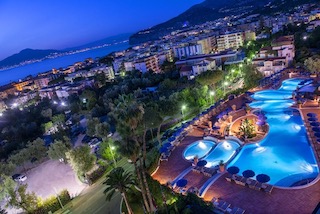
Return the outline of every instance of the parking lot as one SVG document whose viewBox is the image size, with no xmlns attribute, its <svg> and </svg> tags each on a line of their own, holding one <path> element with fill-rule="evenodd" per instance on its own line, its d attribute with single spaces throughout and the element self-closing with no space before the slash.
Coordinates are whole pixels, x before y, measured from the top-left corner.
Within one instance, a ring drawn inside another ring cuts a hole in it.
<svg viewBox="0 0 320 214">
<path fill-rule="evenodd" d="M 22 183 L 28 183 L 28 191 L 32 191 L 36 193 L 36 195 L 44 199 L 61 191 L 64 189 L 67 189 L 72 197 L 79 194 L 87 185 L 80 182 L 77 178 L 70 165 L 62 163 L 52 160 L 48 160 L 37 167 L 27 172 L 27 180 Z"/>
</svg>

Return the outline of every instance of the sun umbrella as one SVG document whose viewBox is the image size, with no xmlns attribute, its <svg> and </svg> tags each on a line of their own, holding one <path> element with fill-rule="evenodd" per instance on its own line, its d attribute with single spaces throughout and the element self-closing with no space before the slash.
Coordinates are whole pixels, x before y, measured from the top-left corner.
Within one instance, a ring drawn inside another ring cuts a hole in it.
<svg viewBox="0 0 320 214">
<path fill-rule="evenodd" d="M 164 147 L 162 146 L 159 150 L 160 153 L 164 153 L 168 151 L 168 147 Z"/>
<path fill-rule="evenodd" d="M 185 187 L 187 185 L 188 181 L 185 179 L 181 179 L 176 182 L 176 186 L 181 187 Z"/>
<path fill-rule="evenodd" d="M 270 177 L 268 175 L 264 174 L 259 174 L 256 176 L 256 180 L 260 182 L 261 183 L 265 183 L 269 181 L 270 181 Z"/>
<path fill-rule="evenodd" d="M 316 137 L 320 138 L 320 133 L 317 132 L 313 135 Z"/>
<path fill-rule="evenodd" d="M 320 128 L 319 127 L 315 127 L 311 129 L 315 132 L 320 132 Z"/>
<path fill-rule="evenodd" d="M 207 161 L 205 160 L 200 160 L 197 164 L 197 166 L 202 167 L 206 165 L 207 163 Z"/>
<path fill-rule="evenodd" d="M 217 126 L 213 126 L 212 129 L 213 130 L 219 130 L 221 128 Z"/>
<path fill-rule="evenodd" d="M 320 125 L 320 123 L 318 122 L 311 122 L 310 125 L 314 127 L 319 127 Z"/>
<path fill-rule="evenodd" d="M 308 121 L 314 121 L 312 122 L 317 121 L 318 121 L 318 119 L 314 117 L 310 117 L 309 119 L 308 117 Z"/>
<path fill-rule="evenodd" d="M 176 138 L 173 136 L 168 139 L 170 142 L 171 142 L 175 140 Z"/>
<path fill-rule="evenodd" d="M 163 144 L 162 147 L 167 147 L 167 148 L 171 146 L 172 146 L 172 144 L 168 142 L 168 143 Z"/>
<path fill-rule="evenodd" d="M 307 116 L 310 117 L 316 117 L 318 115 L 314 113 L 307 113 Z"/>
<path fill-rule="evenodd" d="M 232 166 L 228 168 L 227 171 L 231 174 L 236 174 L 240 172 L 238 171 L 240 171 L 238 167 L 234 166 Z"/>
<path fill-rule="evenodd" d="M 255 175 L 254 171 L 250 170 L 246 170 L 242 172 L 243 177 L 248 178 L 256 176 Z"/>
</svg>

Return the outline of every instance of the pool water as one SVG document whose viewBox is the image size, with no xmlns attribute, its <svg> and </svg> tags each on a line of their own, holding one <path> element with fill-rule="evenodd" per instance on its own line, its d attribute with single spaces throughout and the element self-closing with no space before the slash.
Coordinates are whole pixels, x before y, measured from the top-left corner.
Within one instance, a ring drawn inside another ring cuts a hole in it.
<svg viewBox="0 0 320 214">
<path fill-rule="evenodd" d="M 196 155 L 200 160 L 205 160 L 208 162 L 205 166 L 209 168 L 217 166 L 221 160 L 225 162 L 229 161 L 231 157 L 235 154 L 237 148 L 241 147 L 240 146 L 237 142 L 227 139 L 229 140 L 223 140 L 223 141 L 219 143 L 212 141 L 205 140 L 197 141 L 186 148 L 183 154 L 186 160 L 193 160 Z"/>
<path fill-rule="evenodd" d="M 240 147 L 240 146 L 237 142 L 230 140 L 225 140 L 220 143 L 204 158 L 203 159 L 207 161 L 206 167 L 208 167 L 208 168 L 217 166 L 221 160 L 224 162 L 225 162 L 229 161 L 232 156 L 236 153 L 236 149 Z"/>
<path fill-rule="evenodd" d="M 200 159 L 202 158 L 210 152 L 215 144 L 216 144 L 215 142 L 206 140 L 199 140 L 201 141 L 197 141 L 188 146 L 183 155 L 188 160 L 193 160 L 196 156 Z"/>
<path fill-rule="evenodd" d="M 245 145 L 239 153 L 228 166 L 237 166 L 240 170 L 240 174 L 245 170 L 249 169 L 254 171 L 256 175 L 261 173 L 269 175 L 271 180 L 268 183 L 278 186 L 289 187 L 300 181 L 317 177 L 319 170 L 312 148 L 307 138 L 306 130 L 301 117 L 298 111 L 289 107 L 295 102 L 291 99 L 292 93 L 303 79 L 290 79 L 283 82 L 281 87 L 277 90 L 267 90 L 258 92 L 251 96 L 256 100 L 249 105 L 253 108 L 259 108 L 265 113 L 269 127 L 269 131 L 266 137 L 258 143 L 254 144 Z"/>
</svg>

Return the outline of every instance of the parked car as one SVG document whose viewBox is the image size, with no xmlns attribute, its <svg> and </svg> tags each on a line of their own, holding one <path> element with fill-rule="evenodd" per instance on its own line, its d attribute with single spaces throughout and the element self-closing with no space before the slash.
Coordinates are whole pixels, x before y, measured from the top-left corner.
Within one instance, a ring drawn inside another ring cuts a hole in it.
<svg viewBox="0 0 320 214">
<path fill-rule="evenodd" d="M 94 148 L 98 146 L 102 141 L 97 138 L 95 138 L 91 140 L 88 145 L 91 147 L 89 148 Z"/>
<path fill-rule="evenodd" d="M 21 182 L 25 181 L 27 178 L 27 176 L 22 174 L 16 174 L 12 176 L 12 178 L 14 181 Z"/>
</svg>

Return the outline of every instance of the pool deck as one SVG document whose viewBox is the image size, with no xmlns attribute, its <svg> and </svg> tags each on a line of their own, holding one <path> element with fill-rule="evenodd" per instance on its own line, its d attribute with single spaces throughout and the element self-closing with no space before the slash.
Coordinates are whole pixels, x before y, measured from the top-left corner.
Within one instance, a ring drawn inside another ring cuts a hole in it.
<svg viewBox="0 0 320 214">
<path fill-rule="evenodd" d="M 208 201 L 212 200 L 213 197 L 222 199 L 230 203 L 234 206 L 239 207 L 246 210 L 246 213 L 263 214 L 268 214 L 266 213 L 275 214 L 289 213 L 292 214 L 311 214 L 319 202 L 320 198 L 320 183 L 319 181 L 315 184 L 309 187 L 301 189 L 284 189 L 274 188 L 271 194 L 266 193 L 261 191 L 254 190 L 234 183 L 231 183 L 225 180 L 225 175 L 223 175 L 211 186 L 203 198 Z"/>
<path fill-rule="evenodd" d="M 305 187 L 290 189 L 274 188 L 271 194 L 270 194 L 255 190 L 232 183 L 225 180 L 225 175 L 223 175 L 212 184 L 204 196 L 204 200 L 211 201 L 213 197 L 222 199 L 232 204 L 232 207 L 236 206 L 246 210 L 246 213 L 271 213 L 276 214 L 285 213 L 296 214 L 312 213 L 312 212 L 320 201 L 320 180 L 307 187 Z M 172 153 L 168 160 L 161 162 L 158 170 L 153 174 L 153 178 L 157 180 L 162 184 L 173 181 L 178 175 L 186 169 L 191 166 L 191 162 L 186 161 L 182 155 L 186 147 L 195 141 L 203 139 L 204 130 L 207 126 L 208 119 L 197 127 L 193 128 Z M 199 173 L 191 172 L 183 177 L 188 180 L 187 188 L 193 186 L 199 189 L 209 178 Z M 308 101 L 300 111 L 303 118 L 307 118 L 306 114 L 310 112 L 315 112 L 320 120 L 320 109 L 315 101 Z M 236 104 L 238 110 L 242 104 L 243 97 L 239 97 L 234 100 L 229 101 L 223 105 L 231 107 L 234 104 Z M 319 165 L 320 166 L 320 146 L 312 140 L 312 146 Z M 240 110 L 233 113 L 233 121 L 237 118 L 245 115 L 244 110 Z M 225 126 L 221 127 L 220 133 L 223 133 Z M 307 129 L 309 137 L 314 135 Z M 214 117 L 208 120 L 213 120 L 216 118 Z M 307 123 L 305 120 L 305 126 L 307 127 Z"/>
</svg>

